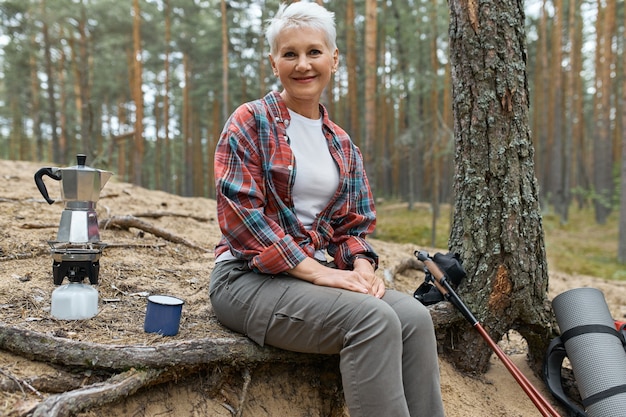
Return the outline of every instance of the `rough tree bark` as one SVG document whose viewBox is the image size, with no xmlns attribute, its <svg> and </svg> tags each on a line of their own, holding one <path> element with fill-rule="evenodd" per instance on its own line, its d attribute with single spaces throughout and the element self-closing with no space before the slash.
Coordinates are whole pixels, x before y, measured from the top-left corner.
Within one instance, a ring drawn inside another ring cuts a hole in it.
<svg viewBox="0 0 626 417">
<path fill-rule="evenodd" d="M 523 2 L 511 0 L 451 0 L 449 33 L 453 88 L 453 109 L 455 117 L 455 211 L 449 247 L 462 256 L 469 277 L 457 291 L 496 342 L 510 329 L 517 330 L 528 341 L 531 365 L 537 371 L 552 333 L 551 320 L 546 308 L 548 283 L 546 258 L 538 199 L 537 182 L 534 176 L 533 148 L 528 126 L 529 94 L 527 84 L 524 15 Z M 478 334 L 469 330 L 467 324 L 447 329 L 444 352 L 456 366 L 463 370 L 482 373 L 487 369 L 491 352 Z"/>
</svg>

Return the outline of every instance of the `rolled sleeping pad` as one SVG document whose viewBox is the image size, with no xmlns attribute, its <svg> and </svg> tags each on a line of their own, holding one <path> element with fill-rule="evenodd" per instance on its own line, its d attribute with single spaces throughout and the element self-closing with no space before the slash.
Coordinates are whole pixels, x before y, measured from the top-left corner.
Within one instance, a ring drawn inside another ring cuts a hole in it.
<svg viewBox="0 0 626 417">
<path fill-rule="evenodd" d="M 564 344 L 585 409 L 589 417 L 626 417 L 626 353 L 620 335 L 617 331 L 602 292 L 594 288 L 578 288 L 561 293 L 553 299 L 552 304 L 561 333 L 561 338 Z"/>
</svg>

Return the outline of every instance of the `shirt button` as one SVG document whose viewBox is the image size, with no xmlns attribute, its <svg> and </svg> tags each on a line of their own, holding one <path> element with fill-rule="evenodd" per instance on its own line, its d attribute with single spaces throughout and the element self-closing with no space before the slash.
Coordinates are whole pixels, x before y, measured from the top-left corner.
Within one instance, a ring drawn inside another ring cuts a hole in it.
<svg viewBox="0 0 626 417">
<path fill-rule="evenodd" d="M 289 165 L 288 168 L 288 170 L 292 171 L 293 169 L 293 165 Z"/>
</svg>

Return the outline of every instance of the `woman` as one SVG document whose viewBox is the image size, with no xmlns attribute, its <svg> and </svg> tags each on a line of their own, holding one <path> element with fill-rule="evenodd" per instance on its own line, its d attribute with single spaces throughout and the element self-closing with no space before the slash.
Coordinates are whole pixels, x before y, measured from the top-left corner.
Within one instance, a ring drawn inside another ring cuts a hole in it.
<svg viewBox="0 0 626 417">
<path fill-rule="evenodd" d="M 297 2 L 288 6 L 282 5 L 266 30 L 272 68 L 282 85 L 282 93 L 273 92 L 258 100 L 240 106 L 227 121 L 216 148 L 215 163 L 218 217 L 223 236 L 216 248 L 216 265 L 211 275 L 210 298 L 215 312 L 221 323 L 233 330 L 245 334 L 261 346 L 265 344 L 292 351 L 340 355 L 340 366 L 346 403 L 352 417 L 443 416 L 435 335 L 429 312 L 409 295 L 385 289 L 384 283 L 375 273 L 379 258 L 364 238 L 375 228 L 375 214 L 372 194 L 364 171 L 361 154 L 344 131 L 330 120 L 319 98 L 338 66 L 334 15 L 316 3 Z"/>
</svg>

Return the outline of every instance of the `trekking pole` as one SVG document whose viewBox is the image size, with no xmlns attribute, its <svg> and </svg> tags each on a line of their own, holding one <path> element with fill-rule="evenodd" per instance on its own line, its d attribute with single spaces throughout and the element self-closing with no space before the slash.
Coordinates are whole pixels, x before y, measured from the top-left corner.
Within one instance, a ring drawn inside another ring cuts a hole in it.
<svg viewBox="0 0 626 417">
<path fill-rule="evenodd" d="M 428 253 L 424 251 L 416 251 L 415 254 L 420 261 L 423 262 L 434 278 L 433 283 L 446 300 L 450 301 L 462 314 L 471 325 L 475 328 L 496 354 L 530 399 L 544 417 L 560 417 L 559 413 L 552 406 L 531 383 L 500 347 L 491 338 L 484 328 L 452 288 L 446 276 L 434 261 L 430 257 Z"/>
</svg>

